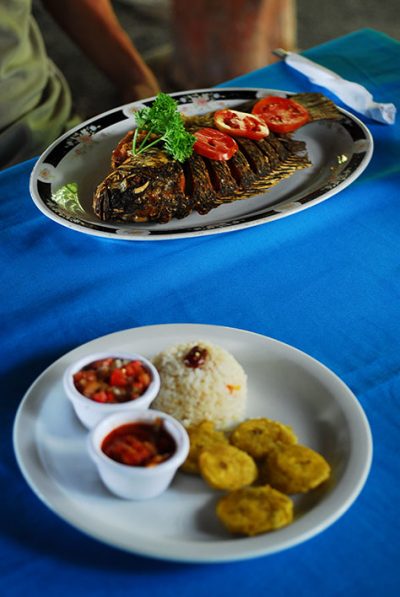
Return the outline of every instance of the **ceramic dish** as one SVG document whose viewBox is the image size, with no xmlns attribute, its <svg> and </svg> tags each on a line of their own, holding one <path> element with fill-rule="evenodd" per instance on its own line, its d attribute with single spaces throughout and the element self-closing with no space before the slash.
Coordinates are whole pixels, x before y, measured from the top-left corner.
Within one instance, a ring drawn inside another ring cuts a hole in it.
<svg viewBox="0 0 400 597">
<path fill-rule="evenodd" d="M 91 235 L 128 240 L 162 240 L 213 234 L 240 229 L 266 223 L 297 212 L 314 205 L 334 195 L 352 183 L 365 169 L 372 155 L 373 145 L 371 134 L 359 119 L 342 109 L 343 119 L 337 122 L 322 120 L 308 124 L 295 132 L 295 138 L 306 142 L 308 154 L 313 166 L 298 172 L 274 187 L 266 194 L 220 206 L 204 216 L 194 213 L 181 220 L 175 219 L 165 224 L 148 223 L 138 224 L 123 224 L 102 222 L 94 215 L 91 204 L 93 191 L 109 171 L 111 152 L 118 142 L 134 125 L 134 111 L 152 102 L 152 99 L 120 107 L 91 119 L 70 131 L 53 143 L 40 157 L 33 170 L 30 183 L 31 196 L 37 206 L 47 217 L 68 228 Z M 227 107 L 233 107 L 244 101 L 258 98 L 268 94 L 281 95 L 291 95 L 287 92 L 269 89 L 213 88 L 172 94 L 184 114 L 193 115 Z"/>
<path fill-rule="evenodd" d="M 89 354 L 73 363 L 66 370 L 63 377 L 63 383 L 65 394 L 72 404 L 76 414 L 80 420 L 87 428 L 91 428 L 97 424 L 101 419 L 108 415 L 126 410 L 135 410 L 148 408 L 158 393 L 160 386 L 160 380 L 158 372 L 151 362 L 141 355 L 130 352 L 121 352 L 110 354 L 108 351 L 99 353 Z M 132 360 L 139 360 L 144 365 L 151 376 L 151 381 L 145 392 L 134 400 L 130 400 L 126 402 L 112 403 L 97 402 L 88 398 L 78 391 L 74 384 L 73 375 L 92 362 L 110 357 Z"/>
<path fill-rule="evenodd" d="M 100 421 L 88 436 L 88 446 L 89 454 L 94 462 L 103 481 L 110 491 L 121 498 L 139 500 L 154 498 L 163 493 L 170 484 L 177 470 L 187 457 L 189 450 L 189 438 L 185 429 L 179 421 L 164 413 L 151 409 L 146 410 L 128 411 L 108 416 Z M 168 435 L 172 437 L 175 447 L 175 451 L 168 459 L 161 463 L 153 466 L 129 466 L 116 461 L 110 458 L 103 452 L 102 447 L 103 442 L 106 437 L 120 427 L 134 423 L 153 424 L 156 420 L 161 420 Z"/>
<path fill-rule="evenodd" d="M 299 544 L 326 529 L 348 510 L 360 492 L 368 476 L 372 453 L 372 442 L 368 422 L 358 401 L 346 385 L 325 366 L 297 349 L 262 335 L 231 328 L 203 325 L 170 324 L 126 330 L 94 340 L 68 353 L 45 370 L 28 391 L 20 406 L 14 425 L 14 448 L 21 471 L 34 492 L 49 508 L 78 529 L 106 543 L 127 551 L 169 560 L 192 562 L 216 562 L 240 560 L 270 554 Z M 292 426 L 300 442 L 322 453 L 332 466 L 332 477 L 327 487 L 295 499 L 296 518 L 292 524 L 278 531 L 250 538 L 237 538 L 230 535 L 216 519 L 215 506 L 218 494 L 197 477 L 178 473 L 167 491 L 155 499 L 143 502 L 126 502 L 110 494 L 100 481 L 96 468 L 87 452 L 87 431 L 79 422 L 62 389 L 62 374 L 69 364 L 88 353 L 109 350 L 135 350 L 149 357 L 170 345 L 204 338 L 230 351 L 244 368 L 248 376 L 248 417 L 265 416 Z"/>
</svg>

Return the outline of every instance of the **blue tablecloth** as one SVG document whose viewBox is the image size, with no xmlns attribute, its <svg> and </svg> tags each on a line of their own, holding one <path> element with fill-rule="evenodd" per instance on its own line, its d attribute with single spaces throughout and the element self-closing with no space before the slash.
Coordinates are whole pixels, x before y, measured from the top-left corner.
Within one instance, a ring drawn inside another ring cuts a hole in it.
<svg viewBox="0 0 400 597">
<path fill-rule="evenodd" d="M 398 451 L 400 395 L 400 119 L 393 127 L 366 121 L 375 140 L 375 152 L 369 167 L 355 183 L 325 202 L 290 217 L 250 229 L 206 237 L 149 243 L 116 241 L 87 236 L 55 224 L 38 211 L 29 197 L 28 180 L 34 160 L 0 173 L 1 367 L 2 375 L 1 428 L 0 593 L 4 595 L 48 594 L 105 595 L 141 594 L 166 597 L 170 595 L 284 595 L 394 595 L 399 586 L 399 464 Z M 43 505 L 27 485 L 16 464 L 12 446 L 12 428 L 15 414 L 25 391 L 41 371 L 68 350 L 99 336 L 126 328 L 169 322 L 186 322 L 225 325 L 255 331 L 296 346 L 326 364 L 350 386 L 366 412 L 374 438 L 374 462 L 366 486 L 350 510 L 329 529 L 304 544 L 275 555 L 232 564 L 188 565 L 164 562 L 127 554 L 102 544 L 71 527 Z M 367 86 L 378 101 L 394 102 L 400 108 L 400 43 L 372 30 L 363 30 L 306 51 L 306 55 L 348 78 Z M 281 62 L 229 82 L 229 86 L 266 87 L 298 91 L 319 90 Z"/>
</svg>

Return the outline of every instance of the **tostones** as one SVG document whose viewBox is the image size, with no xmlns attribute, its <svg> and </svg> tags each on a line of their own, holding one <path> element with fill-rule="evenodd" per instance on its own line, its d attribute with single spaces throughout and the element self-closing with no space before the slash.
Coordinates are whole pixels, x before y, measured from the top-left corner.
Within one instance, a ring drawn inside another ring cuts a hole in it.
<svg viewBox="0 0 400 597">
<path fill-rule="evenodd" d="M 295 444 L 297 441 L 297 437 L 289 426 L 283 424 L 266 418 L 257 418 L 255 419 L 249 419 L 239 424 L 230 436 L 230 442 L 235 446 L 251 455 L 254 458 L 259 459 L 264 457 L 274 448 L 277 443 L 290 444 Z"/>
<path fill-rule="evenodd" d="M 268 482 L 275 488 L 287 494 L 306 493 L 315 488 L 328 479 L 331 471 L 331 467 L 322 455 L 308 447 L 298 444 L 293 445 L 281 445 L 269 454 L 266 461 Z"/>
<path fill-rule="evenodd" d="M 186 460 L 182 465 L 181 470 L 188 473 L 199 473 L 198 459 L 201 452 L 206 449 L 211 450 L 217 445 L 222 444 L 228 444 L 228 441 L 224 433 L 215 429 L 214 422 L 206 420 L 187 428 L 190 441 L 190 446 L 189 453 Z"/>
<path fill-rule="evenodd" d="M 251 484 L 257 478 L 257 467 L 252 457 L 245 452 L 233 446 L 221 444 L 213 446 L 212 450 L 204 450 L 200 453 L 198 462 L 201 475 L 208 485 L 216 489 L 225 490 L 235 490 Z"/>
<path fill-rule="evenodd" d="M 251 536 L 278 529 L 291 523 L 293 519 L 293 502 L 289 497 L 268 485 L 260 487 L 246 487 L 232 492 L 226 495 L 219 500 L 216 511 L 218 517 L 227 529 L 233 533 Z"/>
</svg>

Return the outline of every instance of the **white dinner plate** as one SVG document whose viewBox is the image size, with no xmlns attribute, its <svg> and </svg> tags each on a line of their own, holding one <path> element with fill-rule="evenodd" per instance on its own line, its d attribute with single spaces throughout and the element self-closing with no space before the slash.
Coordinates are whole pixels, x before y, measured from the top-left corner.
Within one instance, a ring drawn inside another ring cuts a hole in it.
<svg viewBox="0 0 400 597">
<path fill-rule="evenodd" d="M 152 104 L 153 99 L 120 107 L 93 118 L 73 129 L 58 139 L 44 152 L 35 165 L 30 179 L 30 193 L 37 207 L 49 218 L 66 227 L 91 235 L 128 240 L 162 240 L 213 234 L 240 229 L 266 223 L 297 212 L 314 205 L 334 195 L 349 185 L 363 172 L 370 160 L 373 150 L 372 136 L 365 125 L 346 110 L 340 109 L 343 117 L 340 121 L 321 120 L 309 123 L 297 131 L 294 137 L 305 142 L 312 167 L 297 172 L 262 195 L 219 206 L 205 215 L 194 213 L 183 219 L 174 219 L 167 223 L 107 223 L 99 220 L 92 210 L 92 196 L 97 186 L 110 171 L 111 152 L 126 132 L 135 127 L 134 113 L 141 107 Z M 269 94 L 287 96 L 289 92 L 267 89 L 225 88 L 214 88 L 170 94 L 178 101 L 178 110 L 187 115 L 193 115 L 228 107 L 233 107 L 244 101 L 256 99 Z"/>
<path fill-rule="evenodd" d="M 170 560 L 192 562 L 216 562 L 240 560 L 270 554 L 297 545 L 326 529 L 350 507 L 365 483 L 371 463 L 372 443 L 368 422 L 358 401 L 346 385 L 326 367 L 301 351 L 265 336 L 233 328 L 191 324 L 169 324 L 130 329 L 96 339 L 66 354 L 44 371 L 27 392 L 19 408 L 14 425 L 14 448 L 21 471 L 34 492 L 49 508 L 78 529 L 103 542 L 130 552 Z M 200 478 L 179 472 L 168 490 L 158 498 L 142 502 L 126 501 L 111 495 L 103 485 L 88 454 L 86 445 L 87 431 L 76 417 L 62 387 L 62 373 L 72 361 L 92 352 L 122 350 L 135 351 L 150 357 L 171 344 L 206 339 L 229 350 L 243 366 L 248 376 L 248 402 L 247 417 L 264 416 L 291 425 L 301 442 L 317 450 L 325 456 L 332 468 L 331 479 L 324 488 L 295 499 L 295 520 L 291 525 L 274 532 L 249 538 L 232 537 L 222 526 L 215 515 L 215 506 L 219 493 L 207 487 Z"/>
</svg>

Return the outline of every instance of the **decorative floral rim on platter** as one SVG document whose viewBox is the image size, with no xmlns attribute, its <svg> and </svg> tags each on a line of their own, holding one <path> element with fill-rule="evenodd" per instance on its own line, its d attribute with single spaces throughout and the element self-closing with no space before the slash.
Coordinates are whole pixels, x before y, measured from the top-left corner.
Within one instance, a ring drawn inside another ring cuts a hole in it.
<svg viewBox="0 0 400 597">
<path fill-rule="evenodd" d="M 155 98 L 116 108 L 89 120 L 68 132 L 58 139 L 44 152 L 35 165 L 31 175 L 30 186 L 31 195 L 36 205 L 47 217 L 68 228 L 91 235 L 128 240 L 162 240 L 214 234 L 260 225 L 301 211 L 333 196 L 353 182 L 364 170 L 372 157 L 373 141 L 370 132 L 360 120 L 345 110 L 339 109 L 344 116 L 339 122 L 321 121 L 308 124 L 297 131 L 295 137 L 305 141 L 313 166 L 309 169 L 296 173 L 263 195 L 219 206 L 206 215 L 193 214 L 182 220 L 174 220 L 165 224 L 148 223 L 138 224 L 106 223 L 97 219 L 91 208 L 91 197 L 97 185 L 107 173 L 112 149 L 127 131 L 135 126 L 135 111 L 151 104 Z M 232 107 L 242 102 L 259 98 L 269 94 L 291 96 L 290 92 L 267 89 L 225 88 L 213 88 L 171 94 L 178 103 L 178 109 L 185 115 L 200 114 L 227 106 Z"/>
</svg>

